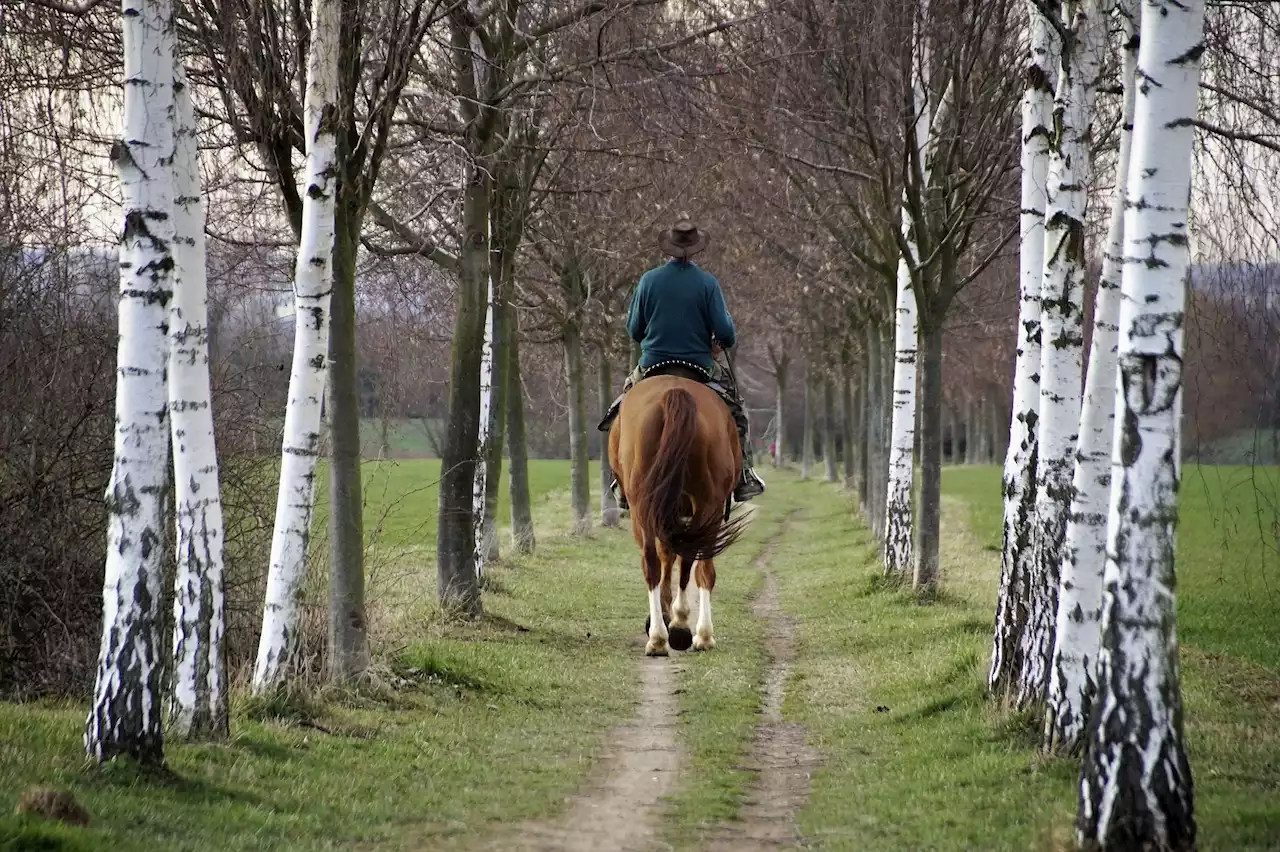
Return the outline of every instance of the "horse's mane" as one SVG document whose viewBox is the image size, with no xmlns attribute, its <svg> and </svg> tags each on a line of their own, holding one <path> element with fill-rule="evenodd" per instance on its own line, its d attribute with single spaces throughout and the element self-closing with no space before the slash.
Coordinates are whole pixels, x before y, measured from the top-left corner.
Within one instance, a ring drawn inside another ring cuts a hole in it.
<svg viewBox="0 0 1280 852">
<path fill-rule="evenodd" d="M 712 500 L 702 500 L 692 521 L 681 518 L 688 462 L 698 435 L 698 413 L 695 399 L 688 390 L 673 387 L 664 393 L 660 403 L 663 415 L 661 438 L 652 464 L 642 479 L 637 493 L 628 495 L 632 510 L 647 538 L 660 541 L 679 556 L 692 560 L 712 559 L 732 545 L 743 533 L 746 518 L 742 516 L 724 521 L 723 507 Z"/>
</svg>

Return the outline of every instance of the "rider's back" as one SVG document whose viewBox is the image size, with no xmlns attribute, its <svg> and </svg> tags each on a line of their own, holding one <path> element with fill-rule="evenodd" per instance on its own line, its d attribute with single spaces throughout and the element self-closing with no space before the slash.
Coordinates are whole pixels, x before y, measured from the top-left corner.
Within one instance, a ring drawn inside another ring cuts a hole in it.
<svg viewBox="0 0 1280 852">
<path fill-rule="evenodd" d="M 643 369 L 668 360 L 689 361 L 709 370 L 713 366 L 711 334 L 715 334 L 723 346 L 734 345 L 736 333 L 733 322 L 726 309 L 718 282 L 711 274 L 688 262 L 672 261 L 649 271 L 641 278 L 628 319 L 628 329 L 634 339 L 638 339 L 644 351 L 640 364 Z"/>
</svg>

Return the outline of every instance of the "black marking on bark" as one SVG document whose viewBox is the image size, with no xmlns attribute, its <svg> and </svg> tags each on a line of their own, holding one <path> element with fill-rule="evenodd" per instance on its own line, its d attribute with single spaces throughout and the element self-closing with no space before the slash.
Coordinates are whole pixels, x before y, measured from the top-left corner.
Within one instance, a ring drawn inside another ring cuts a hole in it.
<svg viewBox="0 0 1280 852">
<path fill-rule="evenodd" d="M 1131 466 L 1136 460 L 1141 451 L 1142 443 L 1137 414 L 1126 404 L 1120 426 L 1122 433 L 1120 452 L 1121 463 L 1126 467 Z M 1127 377 L 1122 373 L 1121 380 L 1123 385 L 1128 383 Z M 1126 399 L 1128 395 L 1126 390 Z"/>
<path fill-rule="evenodd" d="M 1200 60 L 1205 50 L 1205 43 L 1202 41 L 1194 46 L 1184 53 L 1168 61 L 1170 65 L 1179 65 L 1189 63 L 1198 63 Z"/>
<path fill-rule="evenodd" d="M 338 121 L 338 113 L 336 104 L 331 103 L 327 103 L 322 106 L 317 135 L 330 134 L 336 133 L 339 126 Z"/>
</svg>

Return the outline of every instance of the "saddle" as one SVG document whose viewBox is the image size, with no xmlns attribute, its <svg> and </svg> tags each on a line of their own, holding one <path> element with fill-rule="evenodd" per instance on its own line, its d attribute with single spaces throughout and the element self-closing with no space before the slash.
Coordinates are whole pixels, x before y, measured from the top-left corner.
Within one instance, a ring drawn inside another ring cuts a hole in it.
<svg viewBox="0 0 1280 852">
<path fill-rule="evenodd" d="M 714 391 L 732 409 L 738 402 L 733 394 L 723 385 L 712 380 L 709 372 L 700 366 L 691 362 L 675 360 L 669 360 L 657 363 L 642 372 L 640 381 L 652 377 L 664 375 L 680 377 L 705 385 Z M 599 432 L 609 432 L 613 421 L 616 417 L 625 396 L 632 386 L 626 386 L 612 403 L 597 427 Z"/>
</svg>

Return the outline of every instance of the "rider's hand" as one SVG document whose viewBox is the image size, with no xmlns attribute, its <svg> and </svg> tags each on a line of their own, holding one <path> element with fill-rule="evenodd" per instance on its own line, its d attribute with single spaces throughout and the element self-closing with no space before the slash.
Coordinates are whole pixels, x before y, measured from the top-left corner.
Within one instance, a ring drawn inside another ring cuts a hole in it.
<svg viewBox="0 0 1280 852">
<path fill-rule="evenodd" d="M 721 345 L 717 342 L 713 341 L 712 344 L 712 351 L 713 357 L 719 357 L 723 352 Z"/>
</svg>

